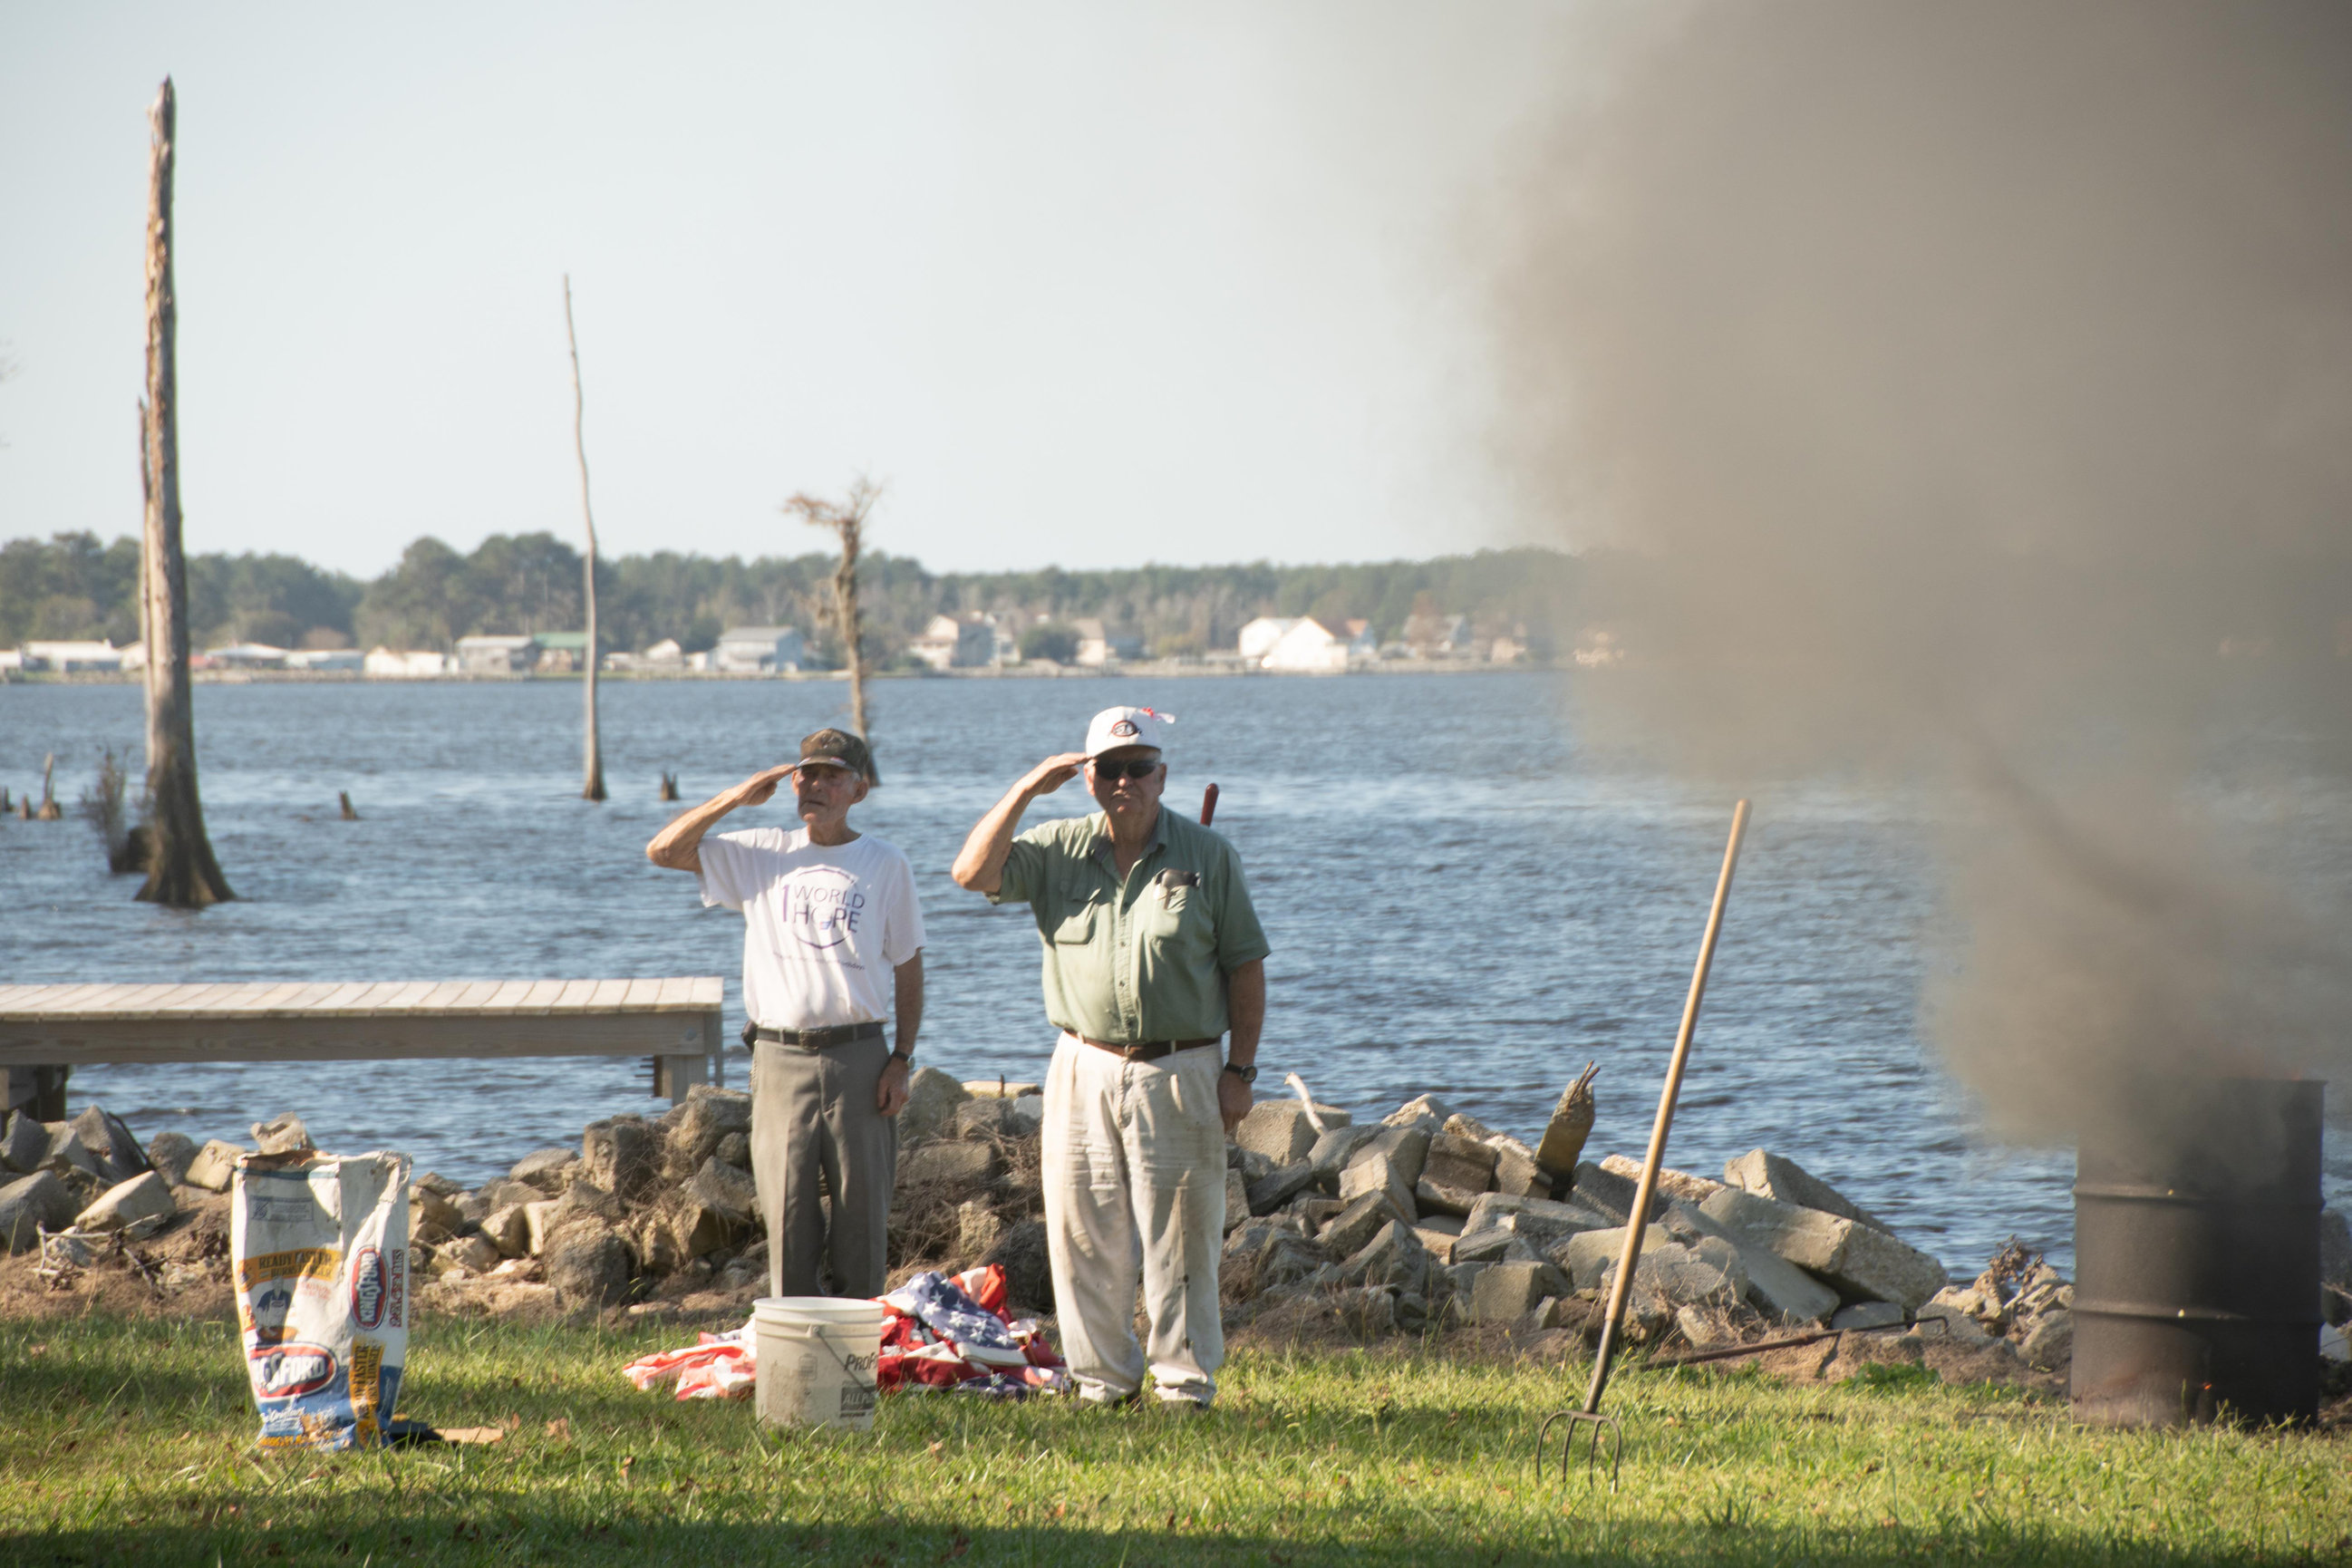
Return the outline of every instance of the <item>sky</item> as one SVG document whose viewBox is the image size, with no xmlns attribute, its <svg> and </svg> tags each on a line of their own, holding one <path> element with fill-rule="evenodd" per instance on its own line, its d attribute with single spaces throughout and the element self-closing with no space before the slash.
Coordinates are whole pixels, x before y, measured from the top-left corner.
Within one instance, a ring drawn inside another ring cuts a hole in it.
<svg viewBox="0 0 2352 1568">
<path fill-rule="evenodd" d="M 494 531 L 581 535 L 562 280 L 574 288 L 597 529 L 605 552 L 800 553 L 824 542 L 778 510 L 792 492 L 839 493 L 861 472 L 887 485 L 869 545 L 948 570 L 1416 557 L 1547 536 L 1496 475 L 1482 287 L 1496 204 L 1534 122 L 1588 68 L 1575 17 L 1541 5 L 1193 4 L 1168 5 L 11 6 L 0 13 L 0 538 L 137 531 L 147 105 L 167 72 L 176 81 L 180 434 L 188 550 L 286 552 L 367 576 L 426 532 L 465 550 Z"/>
</svg>

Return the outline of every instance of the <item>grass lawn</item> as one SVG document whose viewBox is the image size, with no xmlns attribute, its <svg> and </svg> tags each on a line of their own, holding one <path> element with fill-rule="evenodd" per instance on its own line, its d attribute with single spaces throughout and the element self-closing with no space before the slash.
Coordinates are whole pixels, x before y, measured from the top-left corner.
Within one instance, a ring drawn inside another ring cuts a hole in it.
<svg viewBox="0 0 2352 1568">
<path fill-rule="evenodd" d="M 33 1563 L 694 1563 L 722 1568 L 758 1563 L 1489 1563 L 1552 1561 L 1875 1562 L 1884 1560 L 2352 1563 L 2352 1447 L 2338 1436 L 2093 1432 L 2072 1427 L 2063 1403 L 1936 1384 L 1915 1368 L 1843 1385 L 1785 1386 L 1751 1374 L 1628 1372 L 1612 1383 L 1612 1407 L 1626 1427 L 1622 1487 L 1531 1478 L 1529 1440 L 1540 1415 L 1581 1395 L 1580 1371 L 1457 1363 L 1424 1352 L 1241 1353 L 1228 1364 L 1220 1408 L 1200 1418 L 921 1394 L 886 1399 L 871 1435 L 763 1435 L 748 1404 L 680 1403 L 632 1390 L 616 1368 L 679 1331 L 431 1321 L 412 1343 L 404 1412 L 445 1426 L 520 1424 L 499 1445 L 337 1456 L 262 1456 L 228 1325 L 97 1318 L 0 1322 L 0 1562 Z"/>
</svg>

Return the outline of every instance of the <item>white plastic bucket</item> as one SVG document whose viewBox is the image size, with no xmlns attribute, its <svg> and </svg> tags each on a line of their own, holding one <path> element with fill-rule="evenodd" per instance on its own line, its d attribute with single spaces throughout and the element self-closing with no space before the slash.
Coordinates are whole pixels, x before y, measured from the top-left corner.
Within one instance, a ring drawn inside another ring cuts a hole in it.
<svg viewBox="0 0 2352 1568">
<path fill-rule="evenodd" d="M 821 1297 L 759 1298 L 753 1310 L 757 1373 L 756 1406 L 761 1420 L 772 1425 L 871 1429 L 876 1405 L 879 1340 L 887 1310 L 871 1300 Z"/>
</svg>

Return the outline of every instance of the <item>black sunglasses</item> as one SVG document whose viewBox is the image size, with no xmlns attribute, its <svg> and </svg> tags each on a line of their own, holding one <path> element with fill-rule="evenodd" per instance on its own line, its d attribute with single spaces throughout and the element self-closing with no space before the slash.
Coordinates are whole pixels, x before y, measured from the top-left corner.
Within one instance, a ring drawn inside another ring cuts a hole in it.
<svg viewBox="0 0 2352 1568">
<path fill-rule="evenodd" d="M 1162 764 L 1158 761 L 1129 759 L 1122 761 L 1094 761 L 1090 764 L 1097 777 L 1108 781 L 1117 781 L 1124 779 L 1141 780 L 1151 776 Z"/>
</svg>

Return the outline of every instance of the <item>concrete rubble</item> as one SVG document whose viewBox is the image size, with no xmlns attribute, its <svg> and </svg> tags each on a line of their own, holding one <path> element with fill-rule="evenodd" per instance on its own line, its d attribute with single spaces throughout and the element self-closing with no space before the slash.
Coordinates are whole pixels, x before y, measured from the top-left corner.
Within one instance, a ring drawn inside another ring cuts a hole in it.
<svg viewBox="0 0 2352 1568">
<path fill-rule="evenodd" d="M 1589 1079 L 1531 1146 L 1423 1094 L 1375 1121 L 1290 1097 L 1259 1100 L 1228 1142 L 1221 1284 L 1230 1328 L 1281 1312 L 1369 1336 L 1482 1325 L 1596 1335 L 1622 1258 L 1641 1166 L 1625 1156 L 1582 1159 Z M 412 1183 L 412 1263 L 426 1310 L 736 1312 L 766 1289 L 768 1251 L 750 1158 L 748 1093 L 700 1085 L 665 1113 L 604 1118 L 583 1128 L 579 1144 L 535 1150 L 470 1190 L 426 1171 Z M 1726 1163 L 1721 1180 L 1683 1170 L 1661 1171 L 1627 1298 L 1625 1339 L 1663 1355 L 1720 1352 L 1816 1327 L 1899 1337 L 2063 1375 L 2071 1359 L 2073 1286 L 2013 1244 L 1968 1282 L 1951 1281 L 1941 1263 L 1793 1160 L 1759 1147 Z M 919 1269 L 1003 1265 L 1015 1305 L 1039 1315 L 1054 1310 L 1038 1159 L 1044 1100 L 1035 1084 L 955 1079 L 919 1068 L 903 1121 L 889 1256 L 893 1281 Z M 163 1134 L 142 1152 L 120 1121 L 92 1109 L 68 1124 L 10 1119 L 0 1136 L 0 1247 L 24 1253 L 64 1235 L 95 1253 L 217 1217 L 242 1146 Z M 2322 1215 L 2325 1316 L 2336 1326 L 2352 1318 L 2352 1229 L 2332 1210 Z M 166 1282 L 220 1269 L 226 1236 L 158 1274 Z M 307 1138 L 297 1117 L 257 1126 L 273 1142 Z"/>
</svg>

